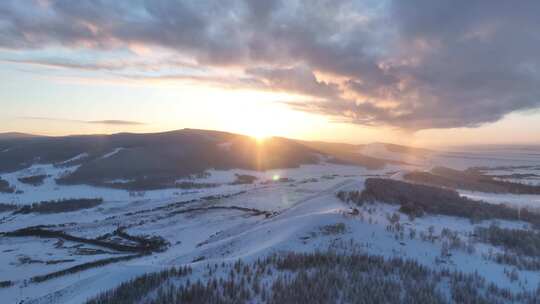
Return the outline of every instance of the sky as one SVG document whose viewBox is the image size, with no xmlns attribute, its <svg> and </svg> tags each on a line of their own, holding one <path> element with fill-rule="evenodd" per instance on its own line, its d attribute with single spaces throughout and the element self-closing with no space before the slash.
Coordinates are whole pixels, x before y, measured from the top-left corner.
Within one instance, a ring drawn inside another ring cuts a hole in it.
<svg viewBox="0 0 540 304">
<path fill-rule="evenodd" d="M 47 135 L 87 134 L 125 132 L 155 132 L 187 128 L 215 129 L 257 136 L 282 136 L 301 139 L 356 143 L 387 142 L 423 146 L 478 144 L 540 144 L 540 17 L 540 1 L 332 0 L 269 0 L 191 1 L 169 0 L 1 0 L 0 8 L 0 132 L 22 132 Z"/>
</svg>

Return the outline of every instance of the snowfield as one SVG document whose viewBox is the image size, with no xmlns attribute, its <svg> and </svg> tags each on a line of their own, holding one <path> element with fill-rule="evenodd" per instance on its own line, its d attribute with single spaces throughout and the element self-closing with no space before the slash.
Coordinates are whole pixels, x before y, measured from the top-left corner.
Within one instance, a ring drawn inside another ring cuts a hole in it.
<svg viewBox="0 0 540 304">
<path fill-rule="evenodd" d="M 39 201 L 73 198 L 103 198 L 103 203 L 97 207 L 72 212 L 43 214 L 34 213 L 24 214 L 0 213 L 0 232 L 8 232 L 28 227 L 42 225 L 82 238 L 91 239 L 105 238 L 121 225 L 129 235 L 159 236 L 170 244 L 166 250 L 61 276 L 40 282 L 32 282 L 30 278 L 58 271 L 84 263 L 129 255 L 99 246 L 54 238 L 0 236 L 0 281 L 11 281 L 13 285 L 0 288 L 1 303 L 82 303 L 95 296 L 141 274 L 158 271 L 171 266 L 192 266 L 194 280 L 202 277 L 206 265 L 239 260 L 250 262 L 272 254 L 290 251 L 311 252 L 346 248 L 346 244 L 352 244 L 364 252 L 389 257 L 411 258 L 432 269 L 446 269 L 479 274 L 489 282 L 515 292 L 536 290 L 540 283 L 540 273 L 495 262 L 490 256 L 505 252 L 504 248 L 473 240 L 475 228 L 493 226 L 516 229 L 533 229 L 527 222 L 497 220 L 474 223 L 465 218 L 427 214 L 421 217 L 411 218 L 399 211 L 399 206 L 378 202 L 359 206 L 339 200 L 335 195 L 340 191 L 362 191 L 365 179 L 373 176 L 400 179 L 402 172 L 416 168 L 428 169 L 441 164 L 459 169 L 475 166 L 531 166 L 540 164 L 540 156 L 510 151 L 486 151 L 439 153 L 430 157 L 409 157 L 385 150 L 384 146 L 372 146 L 360 152 L 382 158 L 396 160 L 412 160 L 405 165 L 389 165 L 380 170 L 368 170 L 362 167 L 324 163 L 296 168 L 264 171 L 232 170 L 226 171 L 210 170 L 208 175 L 179 180 L 216 184 L 216 187 L 200 189 L 165 189 L 134 193 L 129 191 L 80 185 L 68 186 L 56 184 L 55 179 L 76 168 L 47 165 L 35 165 L 27 169 L 0 175 L 21 193 L 0 193 L 0 203 L 26 205 Z M 540 209 L 540 195 L 489 194 L 477 192 L 459 191 L 462 195 L 496 204 L 503 203 L 516 208 Z M 39 174 L 48 175 L 41 186 L 22 184 L 17 178 Z M 449 230 L 464 245 L 443 253 Z M 238 175 L 251 175 L 257 178 L 253 184 L 235 184 Z M 537 169 L 520 168 L 520 173 L 540 173 Z M 518 279 L 510 279 L 507 272 L 516 268 Z M 118 148 L 102 157 L 111 157 L 122 150 Z M 508 174 L 509 170 L 499 169 L 496 174 Z M 331 227 L 344 227 L 334 231 Z"/>
</svg>

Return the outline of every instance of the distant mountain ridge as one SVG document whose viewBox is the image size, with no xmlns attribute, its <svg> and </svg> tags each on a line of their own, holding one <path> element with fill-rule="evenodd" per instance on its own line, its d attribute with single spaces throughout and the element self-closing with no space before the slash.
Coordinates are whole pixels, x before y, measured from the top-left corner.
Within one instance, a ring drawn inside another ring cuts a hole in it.
<svg viewBox="0 0 540 304">
<path fill-rule="evenodd" d="M 58 183 L 71 184 L 89 184 L 101 186 L 137 188 L 159 188 L 169 185 L 179 178 L 201 173 L 209 169 L 238 169 L 261 170 L 298 167 L 302 165 L 319 163 L 323 159 L 329 162 L 358 165 L 373 169 L 382 168 L 388 161 L 358 153 L 358 145 L 300 141 L 279 137 L 273 137 L 260 142 L 248 136 L 225 132 L 193 129 L 184 129 L 168 132 L 139 134 L 135 133 L 121 133 L 109 135 L 87 135 L 56 137 L 24 136 L 12 136 L 0 137 L 0 172 L 12 172 L 29 167 L 34 164 L 54 164 L 60 167 L 69 167 L 78 166 L 74 171 L 59 179 Z M 131 182 L 119 184 L 114 180 L 126 180 Z"/>
<path fill-rule="evenodd" d="M 0 133 L 0 140 L 13 139 L 27 138 L 31 138 L 40 137 L 40 135 L 36 135 L 24 133 L 16 132 L 6 132 L 4 133 Z"/>
</svg>

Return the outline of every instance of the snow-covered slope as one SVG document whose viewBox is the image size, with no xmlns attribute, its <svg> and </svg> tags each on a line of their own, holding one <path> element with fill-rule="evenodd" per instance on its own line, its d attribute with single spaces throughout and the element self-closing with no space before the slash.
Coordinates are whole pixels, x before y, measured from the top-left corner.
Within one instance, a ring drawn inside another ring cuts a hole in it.
<svg viewBox="0 0 540 304">
<path fill-rule="evenodd" d="M 393 161 L 400 162 L 413 165 L 423 165 L 427 163 L 429 159 L 433 152 L 428 150 L 412 148 L 403 146 L 394 145 L 383 143 L 371 143 L 360 147 L 357 152 L 364 155 L 380 159 Z"/>
<path fill-rule="evenodd" d="M 240 170 L 208 170 L 206 175 L 187 178 L 182 181 L 216 185 L 208 188 L 194 189 L 166 189 L 140 192 L 84 186 L 57 185 L 54 179 L 75 167 L 56 167 L 52 165 L 35 165 L 28 169 L 1 175 L 24 193 L 0 194 L 0 201 L 23 205 L 40 200 L 89 197 L 102 197 L 105 201 L 98 207 L 71 212 L 46 214 L 32 213 L 26 214 L 0 213 L 0 232 L 7 232 L 38 225 L 86 239 L 102 239 L 122 225 L 129 235 L 160 236 L 171 245 L 164 251 L 158 251 L 132 259 L 76 272 L 41 282 L 30 282 L 30 278 L 89 262 L 128 255 L 114 250 L 72 241 L 59 242 L 58 238 L 16 237 L 0 236 L 0 281 L 12 281 L 13 285 L 0 289 L 0 299 L 6 303 L 17 303 L 23 299 L 27 303 L 83 303 L 88 299 L 139 275 L 164 269 L 171 266 L 189 265 L 195 269 L 191 279 L 204 279 L 205 266 L 240 260 L 250 262 L 274 253 L 356 249 L 366 253 L 388 257 L 411 258 L 433 269 L 446 269 L 479 274 L 489 282 L 513 292 L 536 289 L 540 281 L 539 273 L 496 262 L 490 257 L 505 252 L 505 248 L 477 241 L 473 236 L 476 227 L 488 227 L 496 222 L 499 228 L 532 229 L 531 224 L 521 221 L 492 220 L 473 223 L 465 218 L 430 214 L 414 218 L 399 211 L 399 206 L 378 202 L 359 206 L 339 200 L 336 195 L 340 191 L 363 191 L 365 178 L 374 177 L 400 178 L 400 171 L 411 169 L 405 165 L 390 165 L 378 170 L 369 170 L 358 166 L 322 163 L 291 168 L 262 171 Z M 462 192 L 468 196 L 475 196 L 494 203 L 504 202 L 515 207 L 534 207 L 540 196 L 512 196 Z M 51 175 L 39 187 L 21 183 L 17 178 L 37 174 Z M 239 175 L 250 175 L 257 178 L 253 184 L 235 183 Z M 510 278 L 508 274 L 514 268 L 519 278 Z"/>
</svg>

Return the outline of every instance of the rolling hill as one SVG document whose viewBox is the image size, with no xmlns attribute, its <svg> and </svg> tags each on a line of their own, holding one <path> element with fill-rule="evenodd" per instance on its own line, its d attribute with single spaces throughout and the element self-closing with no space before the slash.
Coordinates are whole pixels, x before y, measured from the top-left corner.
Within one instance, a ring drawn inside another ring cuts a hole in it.
<svg viewBox="0 0 540 304">
<path fill-rule="evenodd" d="M 359 165 L 371 169 L 382 168 L 388 161 L 360 154 L 356 145 L 300 141 L 277 137 L 269 138 L 261 142 L 248 136 L 224 132 L 192 129 L 183 129 L 169 132 L 143 134 L 123 133 L 108 135 L 90 135 L 55 137 L 45 137 L 13 134 L 0 137 L 0 172 L 11 172 L 27 168 L 37 164 L 53 164 L 57 167 L 75 168 L 56 182 L 63 184 L 86 184 L 104 186 L 149 189 L 165 188 L 179 178 L 202 173 L 209 169 L 226 170 L 230 169 L 265 170 L 281 168 L 293 168 L 322 161 L 335 163 Z M 120 179 L 123 183 L 114 183 Z"/>
</svg>

